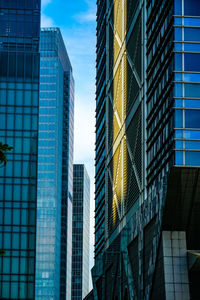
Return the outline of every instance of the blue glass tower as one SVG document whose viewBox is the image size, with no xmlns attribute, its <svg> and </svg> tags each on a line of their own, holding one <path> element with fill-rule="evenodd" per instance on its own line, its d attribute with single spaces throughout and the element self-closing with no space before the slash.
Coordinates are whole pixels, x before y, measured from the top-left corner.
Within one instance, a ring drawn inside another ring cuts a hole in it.
<svg viewBox="0 0 200 300">
<path fill-rule="evenodd" d="M 73 123 L 74 101 L 74 83 L 72 73 L 72 69 L 64 43 L 59 28 L 42 28 L 41 32 L 40 55 L 41 53 L 40 81 L 39 120 L 38 159 L 38 198 L 37 221 L 37 244 L 36 267 L 36 299 L 40 300 L 49 299 L 70 299 L 71 291 L 71 250 L 72 244 L 71 240 L 72 228 L 72 209 L 73 175 Z"/>
<path fill-rule="evenodd" d="M 80 164 L 75 164 L 73 170 L 73 220 L 72 243 L 72 293 L 71 300 L 82 300 L 84 296 L 88 293 L 89 289 L 89 264 L 90 230 L 90 180 L 86 169 L 84 165 Z"/>
<path fill-rule="evenodd" d="M 6 166 L 0 169 L 0 249 L 5 250 L 5 255 L 0 257 L 0 299 L 34 299 L 35 271 L 36 212 L 37 190 L 37 154 L 38 132 L 38 110 L 39 88 L 39 66 L 40 62 L 39 51 L 40 15 L 40 0 L 26 0 L 22 1 L 0 0 L 0 142 L 8 144 L 13 147 L 13 151 L 7 155 L 8 162 Z"/>
</svg>

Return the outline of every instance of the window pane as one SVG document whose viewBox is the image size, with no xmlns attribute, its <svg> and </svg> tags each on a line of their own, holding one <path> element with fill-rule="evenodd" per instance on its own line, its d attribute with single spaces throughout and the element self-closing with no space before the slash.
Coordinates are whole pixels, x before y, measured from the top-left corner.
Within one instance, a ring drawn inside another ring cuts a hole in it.
<svg viewBox="0 0 200 300">
<path fill-rule="evenodd" d="M 184 14 L 190 16 L 200 16 L 200 9 L 199 0 L 185 0 L 184 3 Z M 176 4 L 176 1 L 175 2 Z"/>
<path fill-rule="evenodd" d="M 185 127 L 188 128 L 200 128 L 200 110 L 186 110 L 185 113 Z"/>
<path fill-rule="evenodd" d="M 200 54 L 185 54 L 185 71 L 197 71 L 197 73 L 200 69 Z"/>
<path fill-rule="evenodd" d="M 198 84 L 185 84 L 185 97 L 199 98 L 200 96 L 200 85 Z"/>
<path fill-rule="evenodd" d="M 178 128 L 182 128 L 183 126 L 183 111 L 181 110 L 175 110 L 175 127 Z"/>
<path fill-rule="evenodd" d="M 198 41 L 196 42 L 200 41 L 200 29 L 194 28 L 185 28 L 184 31 L 184 40 L 187 41 L 195 41 L 193 42 Z"/>
<path fill-rule="evenodd" d="M 191 151 L 190 153 L 190 151 L 186 151 L 186 165 L 195 166 L 199 166 L 200 164 L 200 152 Z"/>
</svg>

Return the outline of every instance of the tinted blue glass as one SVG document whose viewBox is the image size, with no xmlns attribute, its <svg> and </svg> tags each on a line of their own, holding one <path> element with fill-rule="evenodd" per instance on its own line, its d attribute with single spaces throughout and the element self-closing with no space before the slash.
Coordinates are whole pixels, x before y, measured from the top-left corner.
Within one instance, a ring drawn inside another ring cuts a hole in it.
<svg viewBox="0 0 200 300">
<path fill-rule="evenodd" d="M 184 46 L 184 50 L 187 51 L 196 52 L 200 52 L 200 44 L 195 44 L 185 43 Z"/>
<path fill-rule="evenodd" d="M 200 128 L 200 110 L 185 110 L 185 127 L 188 128 Z"/>
<path fill-rule="evenodd" d="M 193 82 L 200 82 L 200 74 L 185 73 L 184 76 L 184 81 Z"/>
<path fill-rule="evenodd" d="M 183 111 L 181 110 L 177 110 L 176 108 L 175 113 L 175 127 L 178 128 L 182 128 L 183 126 Z"/>
<path fill-rule="evenodd" d="M 198 84 L 187 84 L 183 85 L 185 86 L 185 97 L 191 98 L 189 97 L 195 98 L 199 98 L 200 94 L 200 85 Z"/>
<path fill-rule="evenodd" d="M 182 54 L 176 53 L 174 55 L 175 66 L 175 70 L 178 71 L 182 71 Z"/>
<path fill-rule="evenodd" d="M 185 71 L 196 71 L 196 72 L 200 71 L 200 54 L 191 54 L 188 53 L 184 55 Z"/>
<path fill-rule="evenodd" d="M 174 20 L 174 24 L 177 25 L 182 25 L 182 18 L 180 17 L 175 17 Z"/>
<path fill-rule="evenodd" d="M 182 43 L 175 43 L 174 46 L 174 50 L 177 51 L 182 51 Z"/>
<path fill-rule="evenodd" d="M 177 15 L 182 15 L 182 0 L 178 0 L 174 1 L 174 14 Z"/>
<path fill-rule="evenodd" d="M 200 19 L 194 18 L 185 18 L 184 21 L 184 25 L 187 26 L 200 26 Z"/>
<path fill-rule="evenodd" d="M 199 0 L 184 0 L 184 14 L 190 16 L 200 16 L 200 9 Z"/>
<path fill-rule="evenodd" d="M 188 108 L 200 108 L 200 100 L 187 100 L 183 101 L 185 102 L 185 107 Z"/>
<path fill-rule="evenodd" d="M 175 130 L 175 138 L 183 138 L 183 130 Z"/>
<path fill-rule="evenodd" d="M 200 139 L 200 131 L 196 130 L 185 130 L 185 138 L 188 139 Z"/>
<path fill-rule="evenodd" d="M 175 83 L 174 88 L 174 96 L 177 97 L 182 97 L 182 92 L 183 94 L 182 88 L 182 84 L 180 83 Z"/>
<path fill-rule="evenodd" d="M 191 151 L 190 153 L 190 151 L 186 151 L 185 156 L 186 161 L 186 165 L 195 166 L 199 166 L 200 164 L 200 152 Z"/>
<path fill-rule="evenodd" d="M 175 148 L 178 149 L 183 149 L 183 141 L 177 140 L 175 142 Z"/>
<path fill-rule="evenodd" d="M 187 41 L 193 41 L 200 42 L 200 29 L 194 28 L 185 28 L 184 31 L 184 40 Z"/>
<path fill-rule="evenodd" d="M 178 165 L 183 165 L 183 151 L 175 151 L 175 164 Z"/>
<path fill-rule="evenodd" d="M 200 150 L 200 141 L 185 141 L 185 148 L 188 149 Z"/>
<path fill-rule="evenodd" d="M 175 81 L 182 81 L 182 73 L 175 73 L 175 76 L 174 74 Z"/>
<path fill-rule="evenodd" d="M 175 99 L 175 107 L 182 107 L 183 105 L 183 101 L 180 99 Z"/>
<path fill-rule="evenodd" d="M 182 41 L 182 28 L 176 27 L 174 30 L 174 37 L 175 41 Z"/>
</svg>

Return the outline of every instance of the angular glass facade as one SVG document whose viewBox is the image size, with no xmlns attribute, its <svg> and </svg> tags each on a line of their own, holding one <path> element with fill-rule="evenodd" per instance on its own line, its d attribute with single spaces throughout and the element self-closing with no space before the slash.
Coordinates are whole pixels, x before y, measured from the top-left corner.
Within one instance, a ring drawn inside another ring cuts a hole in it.
<svg viewBox="0 0 200 300">
<path fill-rule="evenodd" d="M 38 110 L 39 88 L 39 66 L 40 62 L 39 49 L 40 15 L 40 0 L 13 1 L 9 0 L 1 0 L 0 5 L 0 123 L 0 142 L 9 144 L 14 149 L 7 156 L 8 162 L 6 166 L 0 169 L 0 249 L 5 250 L 5 255 L 0 256 L 0 299 L 34 299 L 35 271 L 36 224 L 37 180 L 37 154 L 38 132 Z"/>
<path fill-rule="evenodd" d="M 72 293 L 71 300 L 82 300 L 84 296 L 88 293 L 89 289 L 89 268 L 90 236 L 90 180 L 88 174 L 84 165 L 75 164 L 73 170 L 73 218 L 72 241 Z"/>
<path fill-rule="evenodd" d="M 72 210 L 73 167 L 73 123 L 74 101 L 74 83 L 72 73 L 72 69 L 59 28 L 43 28 L 41 31 L 40 54 L 41 52 L 40 75 L 39 125 L 38 154 L 38 197 L 37 220 L 37 243 L 36 266 L 36 299 L 47 300 L 66 299 L 70 299 L 71 287 L 69 281 L 71 282 L 71 246 Z"/>
<path fill-rule="evenodd" d="M 97 1 L 97 20 L 102 20 L 102 22 L 99 21 L 98 25 L 97 46 L 97 58 L 96 65 L 98 77 L 96 82 L 97 86 L 96 103 L 96 139 L 95 148 L 96 152 L 95 163 L 95 168 L 96 172 L 95 179 L 95 257 L 97 257 L 102 251 L 104 247 L 105 231 L 104 219 L 105 209 L 105 149 L 106 145 L 105 138 L 105 112 L 106 104 L 105 97 L 106 87 L 105 83 L 106 77 L 106 68 L 105 64 L 106 56 L 106 51 L 105 47 L 106 43 L 105 23 L 106 21 L 105 17 L 106 5 L 105 1 Z"/>
<path fill-rule="evenodd" d="M 200 215 L 199 204 L 200 182 L 200 22 L 200 2 L 196 0 L 111 0 L 109 1 L 97 1 L 97 52 L 96 127 L 96 170 L 95 251 L 95 265 L 92 271 L 94 288 L 93 295 L 94 299 L 154 299 L 199 299 L 199 270 L 195 266 L 199 255 L 200 243 L 198 237 L 200 233 Z M 104 237 L 101 243 L 99 236 L 99 223 L 104 225 Z M 99 205 L 99 190 L 105 190 L 105 197 Z M 104 98 L 106 104 L 102 110 Z M 192 249 L 198 249 L 196 254 Z"/>
</svg>

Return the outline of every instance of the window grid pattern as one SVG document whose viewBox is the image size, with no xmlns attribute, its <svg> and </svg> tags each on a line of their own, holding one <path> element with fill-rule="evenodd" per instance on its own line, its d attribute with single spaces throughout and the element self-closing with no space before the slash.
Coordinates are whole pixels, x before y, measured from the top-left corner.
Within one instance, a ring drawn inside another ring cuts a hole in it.
<svg viewBox="0 0 200 300">
<path fill-rule="evenodd" d="M 73 220 L 72 243 L 72 300 L 82 300 L 89 291 L 89 251 L 90 219 L 90 180 L 84 165 L 74 165 L 73 186 Z"/>
<path fill-rule="evenodd" d="M 1 63 L 0 74 L 0 142 L 9 144 L 14 149 L 7 154 L 8 163 L 4 168 L 0 168 L 0 249 L 5 250 L 5 255 L 0 257 L 0 299 L 34 299 L 35 271 L 36 206 L 37 194 L 37 163 L 38 115 L 39 81 L 39 51 L 40 5 L 40 1 L 34 1 L 29 0 L 20 2 L 12 1 L 1 1 L 0 17 L 0 59 Z"/>
<path fill-rule="evenodd" d="M 183 1 L 179 1 L 175 7 L 174 28 L 174 48 L 175 52 L 174 57 L 174 82 L 175 80 L 174 89 L 175 131 L 175 142 L 174 146 L 175 150 L 175 165 L 198 166 L 200 165 L 200 122 L 199 124 L 200 116 L 200 17 L 199 4 L 194 1 L 189 2 L 187 0 Z"/>
</svg>

